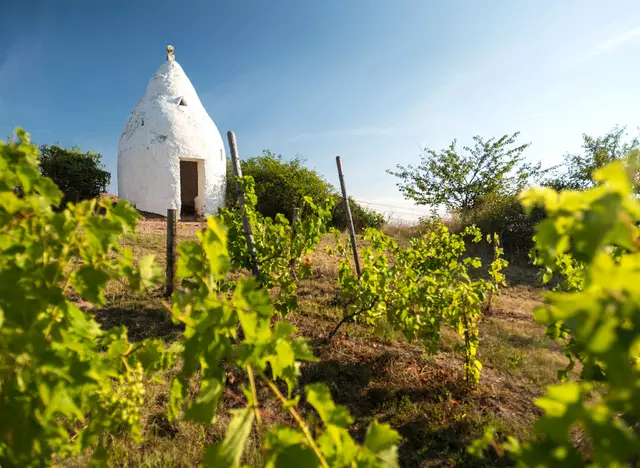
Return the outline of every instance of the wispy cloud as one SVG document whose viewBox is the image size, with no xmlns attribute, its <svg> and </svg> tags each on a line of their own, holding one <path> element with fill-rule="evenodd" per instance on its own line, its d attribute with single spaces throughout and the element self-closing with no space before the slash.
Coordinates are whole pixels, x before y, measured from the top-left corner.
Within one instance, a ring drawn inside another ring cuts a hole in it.
<svg viewBox="0 0 640 468">
<path fill-rule="evenodd" d="M 575 57 L 566 64 L 569 65 L 578 65 L 592 60 L 600 56 L 610 53 L 619 48 L 635 40 L 640 39 L 640 26 L 637 26 L 597 44 L 587 52 Z"/>
</svg>

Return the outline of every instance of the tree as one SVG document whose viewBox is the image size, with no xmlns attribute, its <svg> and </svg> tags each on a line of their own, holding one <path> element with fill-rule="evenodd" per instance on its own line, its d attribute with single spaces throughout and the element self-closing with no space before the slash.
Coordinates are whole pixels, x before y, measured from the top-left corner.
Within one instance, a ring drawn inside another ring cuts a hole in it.
<svg viewBox="0 0 640 468">
<path fill-rule="evenodd" d="M 524 151 L 530 144 L 515 145 L 519 132 L 510 135 L 505 135 L 497 140 L 493 138 L 485 140 L 479 136 L 472 137 L 476 144 L 472 147 L 464 147 L 462 151 L 457 151 L 455 139 L 449 147 L 438 152 L 425 147 L 418 167 L 397 165 L 397 171 L 386 171 L 402 180 L 397 185 L 405 198 L 412 200 L 419 205 L 429 205 L 435 208 L 439 205 L 443 205 L 451 212 L 465 214 L 479 205 L 483 199 L 491 195 L 511 196 L 520 192 L 531 182 L 543 174 L 540 163 L 533 164 L 525 162 Z"/>
<path fill-rule="evenodd" d="M 101 162 L 101 154 L 89 152 L 82 153 L 78 147 L 66 149 L 56 145 L 43 145 L 39 148 L 41 153 L 40 168 L 42 175 L 51 178 L 63 193 L 62 207 L 68 202 L 76 202 L 97 197 L 106 190 L 111 178 L 111 174 L 105 170 L 104 166 Z"/>
<path fill-rule="evenodd" d="M 294 208 L 302 205 L 304 196 L 310 196 L 315 202 L 320 202 L 329 197 L 333 192 L 333 187 L 315 171 L 304 167 L 305 160 L 299 155 L 288 161 L 266 149 L 261 156 L 252 157 L 240 162 L 244 176 L 252 176 L 255 182 L 255 191 L 258 198 L 257 210 L 264 216 L 274 218 L 280 212 L 290 219 Z M 235 178 L 227 177 L 227 199 L 228 205 L 232 205 L 237 199 Z"/>
<path fill-rule="evenodd" d="M 640 140 L 637 135 L 628 141 L 624 140 L 628 135 L 626 128 L 616 126 L 603 136 L 595 138 L 583 133 L 583 154 L 565 154 L 564 161 L 565 172 L 554 176 L 545 181 L 544 185 L 560 190 L 584 190 L 595 186 L 592 175 L 596 170 L 616 160 L 624 160 L 636 149 L 640 149 Z M 624 164 L 634 164 L 635 158 L 630 158 Z M 636 180 L 636 187 L 640 187 L 640 181 Z"/>
</svg>

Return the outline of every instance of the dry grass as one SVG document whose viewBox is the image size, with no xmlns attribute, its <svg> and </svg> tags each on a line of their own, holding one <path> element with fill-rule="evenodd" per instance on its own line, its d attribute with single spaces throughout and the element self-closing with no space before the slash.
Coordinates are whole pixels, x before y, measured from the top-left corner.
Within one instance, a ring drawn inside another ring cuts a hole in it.
<svg viewBox="0 0 640 468">
<path fill-rule="evenodd" d="M 535 274 L 526 268 L 514 267 L 507 271 L 511 285 L 497 299 L 481 325 L 479 357 L 484 366 L 479 387 L 470 389 L 463 381 L 461 356 L 452 351 L 452 344 L 460 339 L 453 331 L 444 329 L 439 353 L 431 356 L 420 343 L 409 343 L 390 329 L 376 336 L 372 330 L 354 323 L 346 324 L 328 345 L 323 339 L 341 317 L 342 310 L 337 299 L 337 261 L 324 251 L 333 241 L 328 236 L 314 255 L 314 277 L 299 286 L 299 310 L 287 318 L 299 328 L 299 334 L 312 340 L 319 361 L 302 366 L 301 385 L 321 381 L 328 385 L 336 401 L 347 406 L 354 417 L 353 434 L 361 441 L 367 425 L 373 418 L 389 423 L 403 435 L 400 451 L 401 465 L 406 467 L 503 465 L 497 458 L 473 459 L 466 453 L 466 446 L 483 432 L 487 423 L 496 426 L 501 435 L 512 434 L 524 438 L 529 437 L 532 423 L 539 413 L 532 400 L 541 394 L 545 385 L 555 381 L 557 370 L 566 364 L 559 346 L 544 337 L 544 328 L 533 321 L 532 310 L 539 303 L 540 289 L 535 286 Z M 166 413 L 171 371 L 147 383 L 146 405 L 142 409 L 144 443 L 138 444 L 123 436 L 109 436 L 106 441 L 114 466 L 195 466 L 201 459 L 204 446 L 223 437 L 229 409 L 238 406 L 244 376 L 236 369 L 227 369 L 230 386 L 220 403 L 218 422 L 210 427 L 184 422 L 168 422 Z M 94 312 L 105 327 L 126 323 L 134 340 L 156 335 L 170 341 L 181 335 L 181 330 L 173 325 L 160 306 L 160 291 L 147 298 L 136 297 L 116 286 L 107 291 L 108 307 Z M 127 238 L 124 243 L 138 255 L 153 253 L 164 263 L 164 221 L 144 221 L 136 238 Z M 260 399 L 268 424 L 288 420 L 264 387 L 259 387 Z M 255 434 L 243 461 L 251 466 L 260 465 L 259 437 Z M 179 234 L 183 239 L 193 237 L 200 223 L 180 223 Z M 69 462 L 69 466 L 84 466 L 88 458 L 78 458 Z"/>
<path fill-rule="evenodd" d="M 396 221 L 389 220 L 383 224 L 382 231 L 386 234 L 393 237 L 408 238 L 416 237 L 420 235 L 418 222 L 411 222 L 400 220 L 394 220 Z"/>
</svg>

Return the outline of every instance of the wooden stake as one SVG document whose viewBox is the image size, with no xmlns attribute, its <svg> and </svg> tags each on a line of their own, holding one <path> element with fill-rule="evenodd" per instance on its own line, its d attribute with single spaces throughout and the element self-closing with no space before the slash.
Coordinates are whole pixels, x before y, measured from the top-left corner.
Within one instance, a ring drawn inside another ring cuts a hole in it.
<svg viewBox="0 0 640 468">
<path fill-rule="evenodd" d="M 300 208 L 293 208 L 292 227 L 292 242 L 296 235 L 296 223 L 299 217 Z M 290 268 L 292 276 L 296 282 L 297 280 L 297 276 L 295 268 L 296 260 L 295 258 L 291 257 L 289 263 Z"/>
<path fill-rule="evenodd" d="M 167 209 L 167 233 L 166 256 L 166 274 L 165 297 L 169 297 L 172 295 L 174 288 L 174 281 L 177 258 L 177 209 Z"/>
<path fill-rule="evenodd" d="M 252 259 L 253 266 L 252 269 L 253 275 L 261 282 L 261 274 L 258 263 L 254 240 L 252 233 L 252 229 L 248 219 L 243 216 L 242 222 L 249 253 Z M 227 134 L 235 176 L 240 178 L 242 177 L 242 173 L 235 135 L 233 131 L 228 131 Z M 244 192 L 241 183 L 236 181 L 236 186 L 238 194 L 239 206 L 241 210 L 245 203 Z"/>
<path fill-rule="evenodd" d="M 357 274 L 360 278 L 361 271 L 356 241 L 355 231 L 351 214 L 347 192 L 344 177 L 341 159 L 340 156 L 336 156 L 336 161 L 339 177 L 343 197 L 345 213 L 348 227 L 349 229 L 354 259 Z"/>
</svg>

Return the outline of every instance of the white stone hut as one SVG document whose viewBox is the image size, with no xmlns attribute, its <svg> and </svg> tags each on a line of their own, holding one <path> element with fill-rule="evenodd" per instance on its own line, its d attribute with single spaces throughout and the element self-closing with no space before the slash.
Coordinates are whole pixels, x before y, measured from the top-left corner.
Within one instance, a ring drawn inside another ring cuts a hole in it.
<svg viewBox="0 0 640 468">
<path fill-rule="evenodd" d="M 160 66 L 149 83 L 144 96 L 134 109 L 126 124 L 120 139 L 118 151 L 118 196 L 136 205 L 138 210 L 165 215 L 168 208 L 178 209 L 182 217 L 193 215 L 201 216 L 215 213 L 218 208 L 224 205 L 226 168 L 224 145 L 219 131 L 203 106 L 193 86 L 181 67 L 174 59 L 172 46 L 167 46 L 167 61 Z"/>
</svg>

